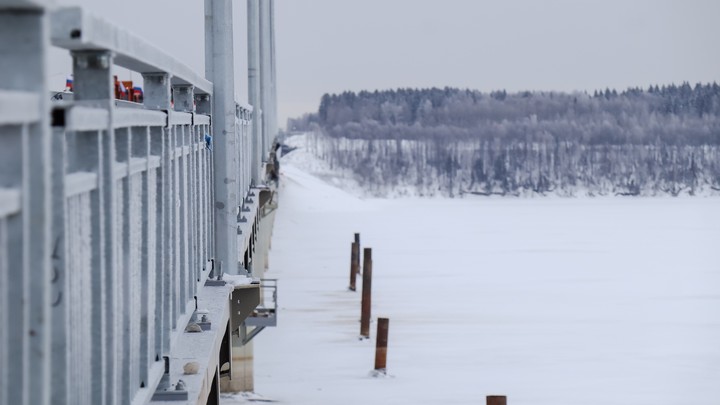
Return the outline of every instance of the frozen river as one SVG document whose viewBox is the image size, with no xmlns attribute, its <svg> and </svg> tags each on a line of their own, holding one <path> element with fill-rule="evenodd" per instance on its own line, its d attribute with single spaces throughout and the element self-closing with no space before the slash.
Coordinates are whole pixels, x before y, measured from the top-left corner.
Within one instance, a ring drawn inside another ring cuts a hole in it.
<svg viewBox="0 0 720 405">
<path fill-rule="evenodd" d="M 567 199 L 359 200 L 291 166 L 286 166 L 270 261 L 271 269 L 265 276 L 280 279 L 279 327 L 262 332 L 255 342 L 256 392 L 286 404 L 480 404 L 490 394 L 506 394 L 511 405 L 641 405 L 718 404 L 720 393 L 720 200 L 707 198 L 607 199 Z M 361 232 L 362 247 L 373 247 L 373 315 L 390 317 L 388 368 L 391 378 L 378 379 L 367 376 L 373 367 L 375 322 L 370 341 L 359 341 L 360 292 L 348 292 L 349 253 L 353 232 Z"/>
</svg>

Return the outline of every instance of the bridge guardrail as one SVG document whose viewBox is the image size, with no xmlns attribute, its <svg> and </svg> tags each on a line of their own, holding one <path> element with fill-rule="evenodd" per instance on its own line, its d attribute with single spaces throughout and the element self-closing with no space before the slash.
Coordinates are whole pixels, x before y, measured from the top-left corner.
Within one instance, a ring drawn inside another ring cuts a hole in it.
<svg viewBox="0 0 720 405">
<path fill-rule="evenodd" d="M 60 257 L 68 257 L 55 264 L 62 282 L 56 285 L 53 294 L 59 300 L 53 310 L 54 319 L 63 320 L 55 325 L 53 344 L 68 349 L 54 351 L 53 368 L 65 363 L 69 373 L 55 377 L 54 395 L 69 397 L 68 403 L 94 403 L 88 384 L 115 388 L 120 403 L 130 403 L 144 385 L 147 396 L 162 376 L 162 369 L 152 366 L 172 349 L 172 336 L 181 333 L 193 309 L 189 305 L 209 272 L 208 262 L 212 255 L 212 189 L 212 156 L 204 141 L 204 134 L 210 131 L 208 118 L 194 120 L 193 114 L 117 108 L 110 123 L 108 110 L 69 105 L 54 112 L 56 120 L 52 137 L 54 154 L 54 205 L 58 210 L 55 233 Z M 102 247 L 98 232 L 115 247 L 112 254 Z M 93 356 L 86 348 L 99 345 L 105 346 Z M 110 176 L 102 170 L 112 169 L 112 183 L 97 180 Z M 111 158 L 114 149 L 114 164 L 109 165 L 104 161 Z M 106 329 L 93 338 L 93 330 L 101 329 Z M 106 268 L 101 276 L 96 274 L 98 268 Z M 114 138 L 114 146 L 107 143 Z"/>
<path fill-rule="evenodd" d="M 164 372 L 162 357 L 172 355 L 195 308 L 194 297 L 201 296 L 214 253 L 214 182 L 211 121 L 213 84 L 172 57 L 138 37 L 77 8 L 48 11 L 48 2 L 40 0 L 0 0 L 0 76 L 8 78 L 0 87 L 0 309 L 0 403 L 17 404 L 83 404 L 140 404 L 149 402 Z M 50 42 L 72 52 L 75 91 L 73 102 L 50 105 L 43 69 Z M 252 107 L 236 103 L 236 144 L 241 146 L 236 159 L 238 196 L 248 196 L 251 189 L 250 131 L 253 118 Z M 115 64 L 143 74 L 145 89 L 144 109 L 125 108 L 114 100 L 111 69 Z M 212 381 L 205 381 L 203 388 L 189 386 L 187 390 L 201 401 Z M 253 246 L 254 231 L 242 234 L 239 247 Z M 213 320 L 222 334 L 224 314 Z"/>
</svg>

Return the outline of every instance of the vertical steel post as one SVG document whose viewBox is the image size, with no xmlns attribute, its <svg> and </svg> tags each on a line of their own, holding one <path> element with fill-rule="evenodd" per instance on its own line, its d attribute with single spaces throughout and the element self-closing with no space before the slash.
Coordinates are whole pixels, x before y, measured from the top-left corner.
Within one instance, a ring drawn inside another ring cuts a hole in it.
<svg viewBox="0 0 720 405">
<path fill-rule="evenodd" d="M 20 172 L 13 173 L 16 177 L 13 186 L 20 186 L 22 196 L 21 233 L 9 229 L 9 246 L 20 247 L 20 251 L 10 251 L 10 261 L 14 263 L 21 262 L 23 267 L 8 267 L 16 276 L 11 278 L 23 280 L 9 299 L 11 308 L 2 308 L 3 311 L 13 311 L 20 320 L 15 331 L 9 331 L 10 346 L 14 350 L 8 353 L 9 364 L 13 364 L 14 370 L 0 370 L 0 373 L 9 373 L 9 393 L 0 393 L 0 401 L 4 395 L 9 395 L 8 403 L 41 405 L 49 403 L 51 354 L 50 349 L 51 330 L 50 307 L 50 260 L 51 254 L 50 165 L 49 101 L 46 83 L 46 59 L 49 46 L 47 10 L 36 6 L 25 6 L 21 5 L 13 7 L 0 4 L 0 65 L 1 88 L 31 92 L 39 97 L 40 120 L 36 124 L 23 126 L 20 142 Z M 22 299 L 16 300 L 17 294 Z"/>
<path fill-rule="evenodd" d="M 363 267 L 363 282 L 362 291 L 361 314 L 361 329 L 360 334 L 361 338 L 370 338 L 371 301 L 372 266 L 372 248 L 364 248 Z"/>
<path fill-rule="evenodd" d="M 385 372 L 387 368 L 387 352 L 388 342 L 389 322 L 389 318 L 378 318 L 377 334 L 376 339 L 376 345 L 375 364 L 374 368 L 376 371 Z"/>
<path fill-rule="evenodd" d="M 170 83 L 170 76 L 166 73 L 143 73 L 144 90 L 143 99 L 143 103 L 146 108 L 151 109 L 167 110 L 170 109 L 170 94 L 171 90 Z"/>
<path fill-rule="evenodd" d="M 154 302 L 156 313 L 154 333 L 154 344 L 151 348 L 150 361 L 159 361 L 169 350 L 172 319 L 171 302 L 172 298 L 171 283 L 172 276 L 177 264 L 174 260 L 175 247 L 173 233 L 175 219 L 173 215 L 175 205 L 173 195 L 174 186 L 172 157 L 173 149 L 171 139 L 172 128 L 150 128 L 150 154 L 160 157 L 161 164 L 158 170 L 155 188 L 155 207 L 156 221 L 155 225 L 156 245 L 154 284 L 155 298 Z M 144 105 L 148 108 L 154 109 L 169 110 L 171 106 L 171 89 L 170 76 L 166 73 L 143 73 L 144 89 Z"/>
<path fill-rule="evenodd" d="M 260 169 L 262 141 L 261 138 L 262 134 L 261 119 L 259 112 L 261 108 L 260 97 L 260 85 L 259 76 L 260 72 L 259 37 L 259 26 L 260 22 L 259 5 L 259 0 L 247 0 L 248 48 L 248 98 L 249 102 L 253 107 L 253 118 L 251 126 L 251 176 L 253 185 L 259 185 L 263 179 L 260 176 Z"/>
<path fill-rule="evenodd" d="M 143 103 L 146 108 L 154 110 L 170 110 L 170 92 L 172 91 L 170 85 L 170 76 L 166 73 L 143 73 L 143 83 L 145 87 L 143 97 Z"/>
<path fill-rule="evenodd" d="M 170 233 L 168 224 L 170 216 L 169 207 L 171 203 L 169 195 L 169 153 L 167 146 L 167 135 L 164 128 L 152 127 L 150 131 L 150 155 L 158 156 L 161 160 L 160 166 L 157 170 L 154 195 L 155 202 L 154 206 L 155 216 L 154 230 L 155 242 L 155 250 L 154 297 L 154 306 L 155 310 L 154 325 L 154 345 L 150 347 L 150 361 L 159 361 L 169 345 L 169 326 L 168 313 L 165 306 L 166 284 L 169 272 Z"/>
<path fill-rule="evenodd" d="M 210 95 L 206 94 L 194 94 L 196 106 L 196 113 L 210 115 L 212 112 L 210 99 Z M 200 134 L 203 135 L 205 134 Z"/>
<path fill-rule="evenodd" d="M 117 224 L 120 235 L 117 247 L 118 251 L 117 262 L 118 269 L 122 269 L 121 274 L 116 278 L 117 284 L 113 286 L 117 293 L 120 312 L 117 314 L 119 327 L 116 331 L 116 337 L 119 349 L 116 359 L 119 370 L 119 404 L 129 403 L 131 370 L 133 362 L 127 357 L 131 350 L 130 330 L 132 309 L 131 286 L 131 274 L 132 270 L 130 258 L 131 233 L 130 229 L 131 203 L 131 180 L 129 172 L 131 133 L 131 128 L 117 128 L 115 132 L 115 148 L 116 162 L 125 163 L 122 171 L 123 178 L 115 182 L 119 196 L 118 201 L 118 217 Z"/>
<path fill-rule="evenodd" d="M 270 109 L 271 113 L 270 128 L 270 137 L 268 141 L 268 147 L 271 147 L 277 135 L 278 120 L 277 117 L 277 93 L 276 70 L 276 51 L 275 28 L 275 0 L 269 0 L 270 42 L 270 81 L 271 85 L 270 96 Z"/>
<path fill-rule="evenodd" d="M 68 301 L 70 297 L 64 296 L 70 291 L 69 284 L 68 270 L 66 266 L 67 258 L 65 219 L 66 207 L 65 186 L 66 164 L 66 148 L 64 128 L 53 129 L 52 144 L 53 153 L 52 170 L 52 189 L 53 221 L 52 225 L 53 235 L 53 248 L 51 257 L 54 275 L 53 280 L 53 290 L 52 325 L 53 329 L 52 348 L 52 366 L 53 370 L 51 387 L 53 402 L 59 405 L 63 405 L 71 403 L 70 399 L 68 375 L 69 331 L 70 318 Z"/>
<path fill-rule="evenodd" d="M 260 71 L 260 103 L 262 111 L 262 129 L 261 160 L 263 163 L 267 160 L 269 148 L 269 142 L 271 135 L 271 124 L 272 120 L 271 103 L 271 34 L 270 5 L 268 0 L 260 1 L 260 34 L 259 38 L 260 52 L 260 59 L 259 63 Z M 265 178 L 265 168 L 263 164 L 261 176 Z"/>
<path fill-rule="evenodd" d="M 236 172 L 238 173 L 236 187 L 237 193 L 239 200 L 239 205 L 241 205 L 244 197 L 246 188 L 243 162 L 245 154 L 245 151 L 243 143 L 243 129 L 241 121 L 242 113 L 242 107 L 236 103 L 235 108 L 235 124 L 236 142 L 238 154 L 236 161 Z M 238 212 L 236 222 L 240 219 L 241 215 L 239 209 Z M 238 252 L 239 261 L 243 261 L 240 258 L 240 253 Z"/>
<path fill-rule="evenodd" d="M 92 403 L 116 404 L 118 399 L 118 366 L 115 360 L 119 350 L 116 329 L 116 317 L 120 315 L 116 288 L 118 275 L 116 270 L 117 258 L 117 239 L 116 224 L 117 207 L 114 168 L 116 159 L 115 152 L 115 136 L 113 124 L 114 108 L 114 96 L 111 71 L 113 56 L 111 52 L 103 51 L 73 52 L 74 95 L 76 104 L 97 106 L 106 109 L 109 116 L 107 129 L 97 134 L 97 145 L 93 136 L 88 136 L 83 140 L 89 144 L 80 146 L 89 150 L 92 154 L 77 154 L 88 160 L 87 165 L 98 174 L 98 192 L 92 203 L 97 220 L 93 225 L 93 234 L 98 236 L 93 238 L 93 266 L 97 269 L 93 281 L 93 342 L 97 343 L 93 348 L 93 365 L 101 364 L 100 370 L 94 374 Z"/>
<path fill-rule="evenodd" d="M 213 162 L 214 174 L 215 259 L 221 263 L 220 268 L 232 274 L 238 273 L 247 274 L 244 269 L 238 269 L 237 235 L 236 224 L 239 202 L 237 191 L 238 174 L 235 170 L 238 157 L 236 141 L 233 51 L 232 0 L 205 0 L 206 77 L 214 83 L 214 90 L 212 107 L 213 115 L 212 123 L 213 131 Z"/>
<path fill-rule="evenodd" d="M 184 112 L 195 112 L 194 93 L 194 86 L 190 85 L 176 85 L 172 86 L 172 90 L 174 103 L 174 110 Z"/>
<path fill-rule="evenodd" d="M 141 223 L 141 251 L 140 266 L 141 270 L 140 289 L 140 326 L 139 333 L 141 337 L 139 343 L 139 361 L 140 367 L 138 371 L 139 386 L 147 386 L 149 377 L 148 371 L 152 363 L 151 351 L 154 350 L 154 331 L 152 327 L 155 315 L 154 303 L 151 299 L 155 286 L 154 274 L 155 270 L 155 263 L 151 254 L 156 247 L 150 243 L 155 240 L 152 226 L 158 218 L 154 216 L 154 202 L 151 198 L 151 187 L 154 187 L 154 182 L 151 183 L 150 154 L 150 127 L 139 128 L 138 133 L 133 134 L 132 145 L 132 157 L 148 159 L 146 169 L 141 176 Z"/>
</svg>

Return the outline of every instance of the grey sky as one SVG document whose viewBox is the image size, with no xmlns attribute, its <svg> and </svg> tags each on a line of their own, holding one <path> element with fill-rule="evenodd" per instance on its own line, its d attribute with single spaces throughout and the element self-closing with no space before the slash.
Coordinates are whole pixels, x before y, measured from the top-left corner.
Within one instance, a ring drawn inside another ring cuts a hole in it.
<svg viewBox="0 0 720 405">
<path fill-rule="evenodd" d="M 280 124 L 288 117 L 316 110 L 322 93 L 407 87 L 453 86 L 485 90 L 589 90 L 688 81 L 692 83 L 717 81 L 720 70 L 720 23 L 720 0 L 496 0 L 276 0 L 277 59 Z M 81 4 L 119 25 L 132 28 L 135 32 L 172 53 L 199 71 L 203 71 L 202 0 L 128 0 L 121 2 L 105 0 L 60 0 L 61 4 Z M 237 0 L 235 4 L 237 79 L 238 95 L 245 99 L 245 1 Z M 157 18 L 167 9 L 173 9 L 164 21 Z"/>
</svg>

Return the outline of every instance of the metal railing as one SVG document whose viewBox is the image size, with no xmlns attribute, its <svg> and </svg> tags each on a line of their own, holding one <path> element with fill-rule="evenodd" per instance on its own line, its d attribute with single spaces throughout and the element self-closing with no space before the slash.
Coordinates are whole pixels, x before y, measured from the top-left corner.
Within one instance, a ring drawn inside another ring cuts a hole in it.
<svg viewBox="0 0 720 405">
<path fill-rule="evenodd" d="M 107 111 L 76 106 L 57 107 L 53 113 L 53 208 L 54 216 L 52 313 L 53 325 L 53 371 L 66 369 L 67 373 L 53 373 L 53 398 L 68 396 L 68 403 L 100 403 L 102 396 L 118 398 L 119 403 L 131 403 L 137 387 L 150 387 L 160 379 L 160 372 L 150 375 L 151 365 L 170 351 L 173 331 L 184 329 L 183 321 L 193 310 L 190 304 L 210 270 L 208 262 L 212 255 L 212 156 L 203 138 L 210 131 L 208 116 L 186 113 L 139 110 L 115 110 L 112 124 Z M 94 392 L 90 387 L 107 388 L 110 392 Z"/>
<path fill-rule="evenodd" d="M 205 354 L 199 355 L 201 370 L 197 378 L 186 377 L 187 403 L 213 403 L 211 386 L 220 366 L 216 342 L 228 337 L 230 290 L 206 290 L 205 281 L 219 272 L 218 241 L 228 243 L 218 229 L 218 175 L 215 151 L 226 145 L 215 140 L 212 115 L 216 96 L 213 84 L 155 46 L 78 8 L 53 10 L 43 0 L 0 0 L 0 111 L 0 404 L 141 404 L 150 402 L 163 375 L 168 376 L 163 359 L 186 358 L 189 339 L 184 339 L 185 328 L 199 304 L 218 309 L 212 316 L 214 328 Z M 237 180 L 230 185 L 239 202 L 225 211 L 238 214 L 231 222 L 234 243 L 237 235 L 238 273 L 251 267 L 260 216 L 258 179 L 252 177 L 263 163 L 252 155 L 268 156 L 271 150 L 253 137 L 253 108 L 236 102 L 234 128 L 227 131 L 224 141 L 237 145 L 226 169 Z M 73 58 L 74 87 L 73 102 L 51 103 L 44 76 L 49 43 L 69 51 Z M 143 74 L 145 96 L 141 108 L 124 108 L 114 100 L 112 74 L 114 64 Z M 172 367 L 171 375 L 179 376 L 181 365 Z M 234 265 L 222 270 L 235 274 Z"/>
</svg>

